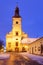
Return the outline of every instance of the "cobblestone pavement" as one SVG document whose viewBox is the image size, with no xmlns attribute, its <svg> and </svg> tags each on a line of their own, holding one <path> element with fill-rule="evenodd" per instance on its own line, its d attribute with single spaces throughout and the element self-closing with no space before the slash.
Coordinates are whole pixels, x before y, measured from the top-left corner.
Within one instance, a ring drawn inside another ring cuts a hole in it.
<svg viewBox="0 0 43 65">
<path fill-rule="evenodd" d="M 0 65 L 41 65 L 39 64 L 35 61 L 32 61 L 30 58 L 26 59 L 27 58 L 22 56 L 18 53 L 16 53 L 12 52 L 12 54 L 10 51 L 10 58 L 9 59 L 1 60 L 0 61 Z"/>
</svg>

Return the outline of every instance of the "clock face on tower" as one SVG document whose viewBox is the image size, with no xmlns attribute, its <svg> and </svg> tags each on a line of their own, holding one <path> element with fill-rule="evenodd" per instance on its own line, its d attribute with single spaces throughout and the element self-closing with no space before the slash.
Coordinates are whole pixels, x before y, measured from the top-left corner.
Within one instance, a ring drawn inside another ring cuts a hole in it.
<svg viewBox="0 0 43 65">
<path fill-rule="evenodd" d="M 18 21 L 16 21 L 16 24 L 18 24 Z"/>
</svg>

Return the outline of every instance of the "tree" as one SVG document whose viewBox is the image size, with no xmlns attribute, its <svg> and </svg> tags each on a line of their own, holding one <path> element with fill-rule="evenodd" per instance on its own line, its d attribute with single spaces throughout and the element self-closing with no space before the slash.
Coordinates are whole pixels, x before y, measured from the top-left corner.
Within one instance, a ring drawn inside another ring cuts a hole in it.
<svg viewBox="0 0 43 65">
<path fill-rule="evenodd" d="M 4 44 L 4 43 L 1 39 L 0 41 L 0 50 L 3 48 Z"/>
</svg>

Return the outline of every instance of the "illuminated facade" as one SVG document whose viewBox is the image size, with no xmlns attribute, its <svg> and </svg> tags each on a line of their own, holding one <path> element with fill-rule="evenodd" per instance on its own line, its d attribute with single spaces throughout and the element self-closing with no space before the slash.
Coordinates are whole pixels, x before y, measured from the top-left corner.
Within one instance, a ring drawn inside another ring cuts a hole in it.
<svg viewBox="0 0 43 65">
<path fill-rule="evenodd" d="M 28 35 L 23 32 L 22 29 L 22 19 L 20 15 L 19 14 L 19 9 L 20 8 L 16 7 L 15 12 L 15 14 L 12 18 L 12 31 L 7 34 L 6 35 L 6 51 L 13 51 L 18 52 L 23 51 L 27 51 L 32 54 L 42 54 L 43 56 L 43 37 L 38 39 L 37 37 L 37 39 L 33 38 L 28 38 Z M 31 44 L 28 44 L 29 43 Z"/>
<path fill-rule="evenodd" d="M 28 46 L 26 44 L 22 44 L 21 40 L 24 38 L 27 38 L 29 36 L 23 32 L 22 29 L 21 22 L 22 24 L 22 19 L 20 15 L 19 14 L 19 9 L 20 8 L 16 7 L 15 12 L 15 14 L 12 18 L 12 31 L 7 34 L 6 35 L 6 50 L 9 51 L 21 51 L 25 48 L 24 47 Z"/>
</svg>

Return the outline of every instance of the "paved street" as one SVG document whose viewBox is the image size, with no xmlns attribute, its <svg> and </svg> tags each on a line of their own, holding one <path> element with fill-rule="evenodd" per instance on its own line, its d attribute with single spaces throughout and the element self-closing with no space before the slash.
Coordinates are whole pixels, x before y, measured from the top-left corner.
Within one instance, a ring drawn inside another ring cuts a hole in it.
<svg viewBox="0 0 43 65">
<path fill-rule="evenodd" d="M 35 61 L 33 61 L 30 59 L 24 56 L 22 56 L 18 53 L 10 53 L 10 58 L 5 60 L 0 60 L 0 65 L 41 65 L 39 64 Z"/>
</svg>

